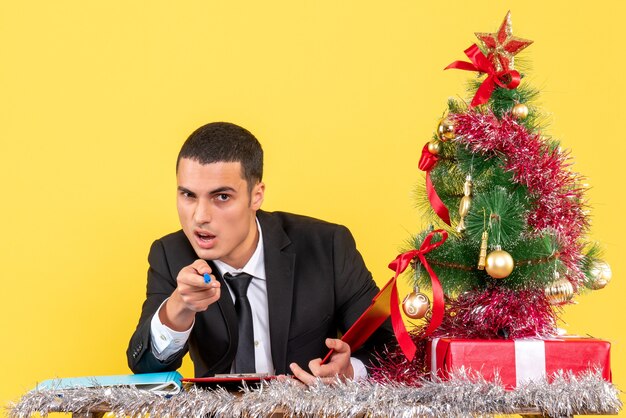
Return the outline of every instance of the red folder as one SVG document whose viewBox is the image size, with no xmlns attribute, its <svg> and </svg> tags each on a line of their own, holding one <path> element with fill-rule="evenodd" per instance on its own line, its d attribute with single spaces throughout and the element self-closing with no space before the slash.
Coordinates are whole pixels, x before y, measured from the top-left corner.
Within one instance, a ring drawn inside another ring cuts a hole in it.
<svg viewBox="0 0 626 418">
<path fill-rule="evenodd" d="M 193 384 L 200 387 L 221 387 L 235 390 L 246 386 L 251 387 L 258 387 L 263 382 L 273 380 L 278 377 L 274 375 L 250 373 L 246 374 L 219 374 L 212 377 L 192 378 L 183 378 L 181 382 L 188 384 Z"/>
<path fill-rule="evenodd" d="M 373 299 L 371 304 L 367 309 L 344 334 L 341 340 L 349 344 L 352 353 L 356 351 L 382 324 L 391 314 L 391 296 L 394 279 L 392 278 L 380 291 Z M 330 350 L 322 361 L 322 364 L 327 362 L 334 350 Z"/>
</svg>

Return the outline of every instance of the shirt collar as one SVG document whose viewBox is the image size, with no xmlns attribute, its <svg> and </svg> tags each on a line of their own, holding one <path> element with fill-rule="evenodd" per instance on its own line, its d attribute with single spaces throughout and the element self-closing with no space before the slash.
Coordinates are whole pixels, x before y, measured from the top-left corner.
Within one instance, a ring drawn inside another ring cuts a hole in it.
<svg viewBox="0 0 626 418">
<path fill-rule="evenodd" d="M 237 269 L 219 260 L 212 260 L 223 277 L 224 273 L 229 273 L 232 275 L 236 275 L 244 272 L 256 278 L 264 280 L 266 279 L 264 264 L 264 258 L 263 237 L 261 228 L 258 219 L 255 219 L 259 237 L 256 249 L 246 264 L 241 269 Z"/>
</svg>

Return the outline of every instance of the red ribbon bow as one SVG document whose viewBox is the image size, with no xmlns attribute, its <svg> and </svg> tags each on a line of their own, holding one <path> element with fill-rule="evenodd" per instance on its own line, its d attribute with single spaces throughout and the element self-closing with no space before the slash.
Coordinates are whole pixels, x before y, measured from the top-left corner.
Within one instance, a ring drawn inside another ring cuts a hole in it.
<svg viewBox="0 0 626 418">
<path fill-rule="evenodd" d="M 471 107 L 487 103 L 493 91 L 497 85 L 503 88 L 514 89 L 519 85 L 521 79 L 520 74 L 516 70 L 506 69 L 499 71 L 496 70 L 492 62 L 482 53 L 475 43 L 464 51 L 464 52 L 472 62 L 456 61 L 447 66 L 445 69 L 458 69 L 486 73 L 487 77 L 481 84 L 471 103 Z"/>
<path fill-rule="evenodd" d="M 391 320 L 394 333 L 401 349 L 408 360 L 412 361 L 415 355 L 416 347 L 413 341 L 407 331 L 402 318 L 399 307 L 399 300 L 396 283 L 398 277 L 408 266 L 413 259 L 417 257 L 429 274 L 432 283 L 433 297 L 432 313 L 430 323 L 424 334 L 429 336 L 433 331 L 439 327 L 443 319 L 444 309 L 444 305 L 443 290 L 440 281 L 426 260 L 425 255 L 445 242 L 448 236 L 447 232 L 443 230 L 434 230 L 427 235 L 419 249 L 409 251 L 400 255 L 393 261 L 389 264 L 389 268 L 395 271 L 395 275 L 392 279 L 391 310 Z M 432 239 L 436 233 L 441 233 L 442 239 L 433 244 Z"/>
<path fill-rule="evenodd" d="M 426 184 L 427 194 L 432 207 L 435 212 L 447 225 L 451 225 L 449 211 L 448 209 L 439 197 L 432 183 L 430 172 L 436 164 L 438 160 L 437 156 L 428 151 L 428 143 L 423 148 L 421 157 L 419 161 L 418 168 L 426 172 Z"/>
</svg>

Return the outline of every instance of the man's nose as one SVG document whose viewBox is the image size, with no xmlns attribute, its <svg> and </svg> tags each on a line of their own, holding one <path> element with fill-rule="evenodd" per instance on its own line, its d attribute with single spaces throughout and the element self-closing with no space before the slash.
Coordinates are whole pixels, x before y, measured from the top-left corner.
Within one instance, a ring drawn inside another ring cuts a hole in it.
<svg viewBox="0 0 626 418">
<path fill-rule="evenodd" d="M 210 203 L 203 199 L 199 200 L 194 213 L 194 222 L 199 225 L 211 222 L 211 207 Z"/>
</svg>

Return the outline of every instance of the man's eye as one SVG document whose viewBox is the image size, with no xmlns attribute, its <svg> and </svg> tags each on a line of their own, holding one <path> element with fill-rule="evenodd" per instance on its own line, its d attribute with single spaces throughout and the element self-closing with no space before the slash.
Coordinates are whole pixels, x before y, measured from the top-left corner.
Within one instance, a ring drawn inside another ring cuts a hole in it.
<svg viewBox="0 0 626 418">
<path fill-rule="evenodd" d="M 231 197 L 227 194 L 220 194 L 216 196 L 218 200 L 224 202 L 229 200 L 230 198 Z"/>
<path fill-rule="evenodd" d="M 180 195 L 186 198 L 193 198 L 193 194 L 191 192 L 185 191 L 180 191 Z"/>
</svg>

